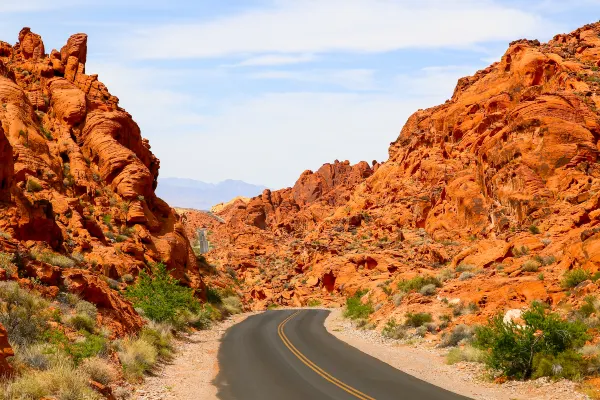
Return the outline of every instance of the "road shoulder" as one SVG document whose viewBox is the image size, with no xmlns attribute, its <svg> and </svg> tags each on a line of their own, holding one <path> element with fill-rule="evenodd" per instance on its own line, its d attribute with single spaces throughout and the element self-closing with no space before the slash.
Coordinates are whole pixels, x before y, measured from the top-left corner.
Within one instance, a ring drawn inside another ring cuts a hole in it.
<svg viewBox="0 0 600 400">
<path fill-rule="evenodd" d="M 325 327 L 332 335 L 365 353 L 415 377 L 456 393 L 475 399 L 496 400 L 547 400 L 560 399 L 585 400 L 586 396 L 575 391 L 576 384 L 569 381 L 550 382 L 546 378 L 531 382 L 508 382 L 501 385 L 484 381 L 479 378 L 483 372 L 481 367 L 473 363 L 460 363 L 450 366 L 445 363 L 445 350 L 432 348 L 422 345 L 417 347 L 401 344 L 396 341 L 383 338 L 378 332 L 356 329 L 348 320 L 343 318 L 340 309 L 331 310 L 325 322 Z"/>
<path fill-rule="evenodd" d="M 256 313 L 247 313 L 233 316 L 222 322 L 214 324 L 210 329 L 196 332 L 183 336 L 176 341 L 176 353 L 173 360 L 161 366 L 152 376 L 148 376 L 142 385 L 135 389 L 132 399 L 137 400 L 153 400 L 166 399 L 189 400 L 216 400 L 218 390 L 213 382 L 219 371 L 218 353 L 222 337 L 229 328 Z"/>
</svg>

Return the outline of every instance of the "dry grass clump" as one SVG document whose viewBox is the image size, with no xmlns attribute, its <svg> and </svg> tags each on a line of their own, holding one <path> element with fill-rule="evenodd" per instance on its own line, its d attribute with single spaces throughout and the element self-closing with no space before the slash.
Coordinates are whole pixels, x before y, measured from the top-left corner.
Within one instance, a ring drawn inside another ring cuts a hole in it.
<svg viewBox="0 0 600 400">
<path fill-rule="evenodd" d="M 84 360 L 80 367 L 83 372 L 88 375 L 91 379 L 104 385 L 109 385 L 117 379 L 117 373 L 115 369 L 106 359 L 99 357 L 93 357 Z"/>
<path fill-rule="evenodd" d="M 49 303 L 38 295 L 21 288 L 20 288 L 16 282 L 0 282 L 0 308 L 4 309 L 0 314 L 0 323 L 6 328 L 12 344 L 23 345 L 27 345 L 36 342 L 47 329 L 47 323 L 50 318 Z"/>
<path fill-rule="evenodd" d="M 65 361 L 56 364 L 47 370 L 37 371 L 31 371 L 5 384 L 0 393 L 0 399 L 4 400 L 23 399 L 40 399 L 46 397 L 51 397 L 57 400 L 93 400 L 100 399 L 103 397 L 91 389 L 88 384 L 88 375 L 81 370 L 76 369 L 69 363 Z"/>
<path fill-rule="evenodd" d="M 451 365 L 460 362 L 477 362 L 481 363 L 484 362 L 486 354 L 483 350 L 478 349 L 469 345 L 462 348 L 457 347 L 450 350 L 447 356 L 447 363 Z"/>
<path fill-rule="evenodd" d="M 76 264 L 75 260 L 63 255 L 49 251 L 43 251 L 39 252 L 32 252 L 31 255 L 37 260 L 51 265 L 56 266 L 63 268 L 75 268 Z"/>
<path fill-rule="evenodd" d="M 123 372 L 126 378 L 131 381 L 140 381 L 143 377 L 144 374 L 152 369 L 158 360 L 158 350 L 146 340 L 139 338 L 127 338 L 118 343 L 119 348 L 117 352 L 118 356 L 123 368 Z"/>
<path fill-rule="evenodd" d="M 242 304 L 239 298 L 235 296 L 228 296 L 230 297 L 226 297 L 222 300 L 223 302 L 223 306 L 224 310 L 228 312 L 230 314 L 238 314 L 242 312 Z"/>
</svg>

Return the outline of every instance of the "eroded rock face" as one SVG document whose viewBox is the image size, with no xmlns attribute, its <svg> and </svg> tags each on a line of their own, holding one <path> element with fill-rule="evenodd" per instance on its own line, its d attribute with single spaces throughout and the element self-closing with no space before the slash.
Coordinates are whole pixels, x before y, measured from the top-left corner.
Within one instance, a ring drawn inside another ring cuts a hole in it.
<svg viewBox="0 0 600 400">
<path fill-rule="evenodd" d="M 141 327 L 142 321 L 130 304 L 106 284 L 126 286 L 121 280 L 124 275 L 135 277 L 151 263 L 164 261 L 175 278 L 183 284 L 196 289 L 199 297 L 204 297 L 205 287 L 188 240 L 184 234 L 177 214 L 154 194 L 160 165 L 131 115 L 118 105 L 118 101 L 98 79 L 97 75 L 86 75 L 87 35 L 81 33 L 71 36 L 63 48 L 46 55 L 42 38 L 26 27 L 19 33 L 19 42 L 14 46 L 0 42 L 0 229 L 4 237 L 11 237 L 9 245 L 25 254 L 24 278 L 36 278 L 50 289 L 43 289 L 50 297 L 63 287 L 96 304 L 104 324 L 112 328 L 116 335 L 135 331 Z M 37 251 L 52 251 L 73 258 L 76 267 L 61 269 L 36 260 L 29 256 Z"/>
<path fill-rule="evenodd" d="M 6 376 L 12 374 L 12 368 L 6 359 L 15 355 L 9 343 L 7 333 L 4 327 L 0 323 L 0 376 Z"/>
<path fill-rule="evenodd" d="M 460 79 L 450 100 L 442 105 L 413 113 L 389 148 L 389 159 L 383 164 L 351 166 L 342 162 L 325 166 L 315 173 L 304 172 L 294 187 L 266 193 L 247 202 L 232 202 L 217 211 L 226 223 L 187 218 L 189 233 L 201 225 L 211 230 L 214 249 L 206 257 L 222 265 L 225 271 L 214 284 L 231 285 L 228 275 L 246 282 L 243 291 L 246 302 L 258 310 L 270 304 L 303 305 L 316 298 L 323 304 L 340 304 L 346 296 L 360 289 L 370 289 L 369 295 L 377 310 L 372 318 L 377 322 L 393 317 L 399 322 L 407 311 L 432 312 L 435 316 L 448 313 L 448 305 L 470 304 L 473 311 L 456 317 L 455 323 L 478 323 L 503 310 L 520 309 L 536 299 L 555 307 L 562 301 L 578 306 L 584 295 L 598 289 L 590 280 L 569 293 L 559 284 L 566 271 L 581 267 L 592 273 L 600 271 L 600 168 L 598 162 L 600 131 L 600 24 L 592 24 L 544 43 L 524 40 L 513 42 L 500 61 L 469 77 Z M 412 292 L 399 297 L 398 282 L 418 275 L 438 275 L 445 281 L 434 297 Z M 539 270 L 522 268 L 527 261 L 539 263 Z"/>
</svg>

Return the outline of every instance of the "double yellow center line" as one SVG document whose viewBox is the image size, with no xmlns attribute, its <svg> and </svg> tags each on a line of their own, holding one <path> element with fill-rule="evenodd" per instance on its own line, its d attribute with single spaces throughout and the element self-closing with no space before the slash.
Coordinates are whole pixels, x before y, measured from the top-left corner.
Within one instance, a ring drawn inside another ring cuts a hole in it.
<svg viewBox="0 0 600 400">
<path fill-rule="evenodd" d="M 328 381 L 333 384 L 357 398 L 363 400 L 375 400 L 375 399 L 344 383 L 331 375 L 319 367 L 298 350 L 285 335 L 284 328 L 289 321 L 301 312 L 297 311 L 283 321 L 278 326 L 278 334 L 286 347 L 303 363 L 319 375 Z"/>
</svg>

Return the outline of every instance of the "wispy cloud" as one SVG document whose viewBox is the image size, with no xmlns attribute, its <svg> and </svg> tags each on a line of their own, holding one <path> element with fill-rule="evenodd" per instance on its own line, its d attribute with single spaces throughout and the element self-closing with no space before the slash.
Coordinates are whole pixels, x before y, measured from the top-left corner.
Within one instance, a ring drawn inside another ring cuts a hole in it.
<svg viewBox="0 0 600 400">
<path fill-rule="evenodd" d="M 416 2 L 400 0 L 279 0 L 265 8 L 242 12 L 212 20 L 193 23 L 152 26 L 139 30 L 123 43 L 128 54 L 143 59 L 224 57 L 229 55 L 274 53 L 295 54 L 318 54 L 328 52 L 385 52 L 405 48 L 469 47 L 486 41 L 511 40 L 517 37 L 534 37 L 549 35 L 558 29 L 556 25 L 535 14 L 507 6 L 492 0 L 462 0 L 450 2 L 443 0 L 424 0 Z"/>
<path fill-rule="evenodd" d="M 317 83 L 326 86 L 331 85 L 354 90 L 373 90 L 377 88 L 374 79 L 374 70 L 367 69 L 325 70 L 314 69 L 312 70 L 286 71 L 276 70 L 270 70 L 253 73 L 247 76 L 253 79 L 287 80 L 311 83 Z"/>
<path fill-rule="evenodd" d="M 285 55 L 271 54 L 269 55 L 265 55 L 249 58 L 231 66 L 238 67 L 244 67 L 267 66 L 277 66 L 294 64 L 305 63 L 316 60 L 316 58 L 313 54 Z"/>
</svg>

